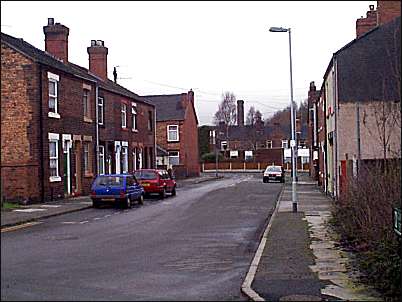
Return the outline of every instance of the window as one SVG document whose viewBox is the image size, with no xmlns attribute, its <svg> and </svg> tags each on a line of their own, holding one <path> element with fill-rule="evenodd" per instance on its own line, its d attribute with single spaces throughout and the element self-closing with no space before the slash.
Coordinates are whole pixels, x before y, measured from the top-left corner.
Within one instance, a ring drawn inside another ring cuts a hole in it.
<svg viewBox="0 0 402 302">
<path fill-rule="evenodd" d="M 132 130 L 135 131 L 137 130 L 137 112 L 135 107 L 133 105 L 132 110 Z"/>
<path fill-rule="evenodd" d="M 98 123 L 99 125 L 103 125 L 104 123 L 104 99 L 102 97 L 98 97 Z"/>
<path fill-rule="evenodd" d="M 127 105 L 125 104 L 121 104 L 121 126 L 122 128 L 126 128 L 127 124 Z"/>
<path fill-rule="evenodd" d="M 49 133 L 49 137 L 48 135 L 49 141 L 49 176 L 50 174 L 49 180 L 52 182 L 57 181 L 61 181 L 61 177 L 59 175 L 59 153 L 58 148 L 59 134 Z"/>
<path fill-rule="evenodd" d="M 89 142 L 85 142 L 83 143 L 84 153 L 84 170 L 86 174 L 91 172 L 90 165 L 90 144 Z"/>
<path fill-rule="evenodd" d="M 177 125 L 169 125 L 167 126 L 168 134 L 168 142 L 179 141 L 179 126 Z"/>
<path fill-rule="evenodd" d="M 230 158 L 237 158 L 238 156 L 238 150 L 236 150 L 232 151 L 234 150 L 230 151 Z"/>
<path fill-rule="evenodd" d="M 272 147 L 272 141 L 271 140 L 267 140 L 266 143 L 266 147 L 267 149 L 271 149 Z"/>
<path fill-rule="evenodd" d="M 52 73 L 48 72 L 48 87 L 49 105 L 48 103 L 49 109 L 48 116 L 51 117 L 56 118 L 60 118 L 59 112 L 58 99 L 58 95 L 59 89 L 58 85 L 59 81 L 59 76 Z"/>
<path fill-rule="evenodd" d="M 90 91 L 87 89 L 83 89 L 83 101 L 84 117 L 89 118 L 90 118 L 90 104 L 89 97 Z"/>
<path fill-rule="evenodd" d="M 100 145 L 99 146 L 99 156 L 98 154 L 99 161 L 98 165 L 99 169 L 99 174 L 105 174 L 105 150 L 104 146 Z"/>
<path fill-rule="evenodd" d="M 253 151 L 251 150 L 249 151 L 245 151 L 245 160 L 248 161 L 253 159 Z"/>
<path fill-rule="evenodd" d="M 282 140 L 282 148 L 287 149 L 288 147 L 288 141 L 286 140 Z"/>
<path fill-rule="evenodd" d="M 152 111 L 148 111 L 148 130 L 151 131 L 152 131 L 153 128 L 152 123 L 153 125 Z"/>
<path fill-rule="evenodd" d="M 228 145 L 227 141 L 222 141 L 221 144 L 221 150 L 223 151 L 227 149 Z"/>
<path fill-rule="evenodd" d="M 169 154 L 169 163 L 172 165 L 179 165 L 179 152 L 177 151 L 171 151 L 167 154 Z"/>
<path fill-rule="evenodd" d="M 128 173 L 128 147 L 126 146 L 122 146 L 121 150 L 122 156 L 121 155 L 122 165 L 122 173 Z"/>
</svg>

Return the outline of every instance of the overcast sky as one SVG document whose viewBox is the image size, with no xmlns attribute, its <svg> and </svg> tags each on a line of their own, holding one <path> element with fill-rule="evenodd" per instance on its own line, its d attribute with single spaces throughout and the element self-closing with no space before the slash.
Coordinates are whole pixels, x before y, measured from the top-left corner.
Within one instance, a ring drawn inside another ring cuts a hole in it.
<svg viewBox="0 0 402 302">
<path fill-rule="evenodd" d="M 294 100 L 298 103 L 306 99 L 310 81 L 315 81 L 318 90 L 321 85 L 323 76 L 333 53 L 355 38 L 356 19 L 365 16 L 370 4 L 376 5 L 376 1 L 304 1 L 234 2 L 226 1 L 132 2 L 98 1 L 94 2 L 40 1 L 21 2 L 1 1 L 1 32 L 20 38 L 43 50 L 45 46 L 43 28 L 49 17 L 69 28 L 69 61 L 88 68 L 87 48 L 92 40 L 104 40 L 108 51 L 108 76 L 113 80 L 113 66 L 118 66 L 118 83 L 140 95 L 181 93 L 194 89 L 196 109 L 200 125 L 212 123 L 212 118 L 218 107 L 223 92 L 230 91 L 245 102 L 245 114 L 251 105 L 262 112 L 264 118 L 290 104 L 289 57 L 288 33 L 271 33 L 268 29 L 272 26 L 290 27 L 292 35 L 292 49 Z"/>
</svg>

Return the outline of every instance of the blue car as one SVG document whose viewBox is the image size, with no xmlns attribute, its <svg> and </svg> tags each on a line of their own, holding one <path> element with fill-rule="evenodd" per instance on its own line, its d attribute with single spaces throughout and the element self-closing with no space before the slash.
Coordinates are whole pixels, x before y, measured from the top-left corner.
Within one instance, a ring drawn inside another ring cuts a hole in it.
<svg viewBox="0 0 402 302">
<path fill-rule="evenodd" d="M 119 206 L 126 208 L 130 208 L 132 204 L 135 200 L 139 202 L 139 204 L 143 204 L 144 198 L 145 193 L 143 188 L 132 174 L 108 174 L 104 175 L 99 175 L 94 181 L 91 188 L 91 196 L 93 207 L 98 208 L 102 203 L 107 202 L 112 202 Z"/>
</svg>

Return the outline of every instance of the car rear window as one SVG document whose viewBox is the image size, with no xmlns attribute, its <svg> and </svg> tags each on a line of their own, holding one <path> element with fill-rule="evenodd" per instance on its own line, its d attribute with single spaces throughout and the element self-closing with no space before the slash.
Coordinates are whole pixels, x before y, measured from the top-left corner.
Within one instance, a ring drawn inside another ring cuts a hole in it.
<svg viewBox="0 0 402 302">
<path fill-rule="evenodd" d="M 269 168 L 268 166 L 266 170 L 270 172 L 282 172 L 282 170 L 280 166 L 270 166 Z"/>
<path fill-rule="evenodd" d="M 137 179 L 143 180 L 147 180 L 156 179 L 157 177 L 156 173 L 152 171 L 136 171 L 134 174 Z"/>
<path fill-rule="evenodd" d="M 124 181 L 124 177 L 118 176 L 101 176 L 97 178 L 95 182 L 95 185 L 104 186 L 120 186 L 122 185 Z"/>
</svg>

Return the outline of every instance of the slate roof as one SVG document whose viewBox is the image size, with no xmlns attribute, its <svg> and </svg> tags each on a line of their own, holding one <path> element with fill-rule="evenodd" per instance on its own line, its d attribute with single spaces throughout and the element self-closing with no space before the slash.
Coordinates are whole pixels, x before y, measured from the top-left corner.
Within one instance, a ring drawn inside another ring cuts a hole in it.
<svg viewBox="0 0 402 302">
<path fill-rule="evenodd" d="M 90 70 L 70 62 L 63 62 L 49 53 L 41 50 L 37 48 L 20 38 L 16 38 L 2 32 L 1 35 L 1 42 L 6 44 L 15 50 L 22 53 L 36 62 L 59 70 L 78 77 L 85 79 L 85 80 L 97 82 L 100 87 L 104 89 L 148 104 L 153 106 L 153 104 L 147 101 L 146 98 L 142 98 L 138 95 L 110 80 L 105 81 L 89 71 Z"/>
<path fill-rule="evenodd" d="M 246 141 L 255 135 L 257 139 L 261 139 L 263 140 L 271 138 L 276 132 L 281 136 L 290 138 L 290 125 L 277 124 L 279 125 L 267 125 L 262 128 L 261 132 L 254 132 L 253 126 L 249 125 L 239 126 L 235 125 L 233 126 L 229 126 L 228 131 L 228 139 L 238 141 Z M 224 128 L 221 128 L 221 131 L 224 131 Z M 303 138 L 303 129 L 301 135 Z"/>
<path fill-rule="evenodd" d="M 393 69 L 401 66 L 400 55 L 401 38 L 400 27 L 400 17 L 396 17 L 393 21 L 377 27 L 366 33 L 360 37 L 355 39 L 334 53 L 334 57 L 336 57 L 338 70 L 338 85 L 339 89 L 338 100 L 341 102 L 353 102 L 357 101 L 361 102 L 385 100 L 388 101 L 400 101 L 400 93 L 398 90 L 398 84 Z M 324 79 L 333 63 L 332 59 L 324 77 Z"/>
<path fill-rule="evenodd" d="M 157 121 L 181 120 L 184 120 L 185 114 L 185 107 L 183 107 L 181 100 L 187 94 L 183 93 L 183 94 L 159 95 L 148 95 L 143 97 L 155 105 L 156 109 Z"/>
</svg>

